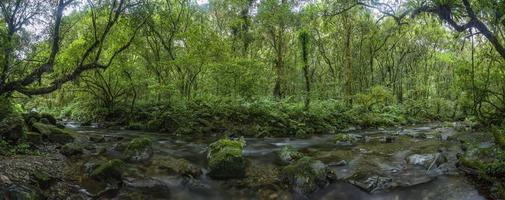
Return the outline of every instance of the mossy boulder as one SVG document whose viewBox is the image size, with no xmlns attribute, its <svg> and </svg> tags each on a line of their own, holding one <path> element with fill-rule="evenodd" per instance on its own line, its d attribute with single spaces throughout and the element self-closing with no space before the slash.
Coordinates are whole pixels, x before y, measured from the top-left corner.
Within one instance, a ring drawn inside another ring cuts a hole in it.
<svg viewBox="0 0 505 200">
<path fill-rule="evenodd" d="M 208 174 L 211 178 L 218 179 L 244 178 L 245 174 L 246 161 L 242 155 L 243 148 L 245 147 L 245 141 L 242 137 L 239 140 L 223 139 L 217 141 L 209 145 L 208 158 L 209 172 Z"/>
<path fill-rule="evenodd" d="M 124 162 L 118 159 L 113 159 L 100 164 L 100 165 L 93 170 L 89 176 L 94 179 L 97 180 L 107 181 L 112 180 L 121 180 L 124 170 L 125 166 Z"/>
<path fill-rule="evenodd" d="M 42 135 L 40 133 L 34 132 L 26 132 L 25 135 L 25 140 L 30 143 L 33 144 L 41 144 L 43 142 L 42 139 Z"/>
<path fill-rule="evenodd" d="M 291 164 L 282 168 L 281 173 L 281 178 L 285 183 L 289 184 L 290 188 L 296 193 L 304 195 L 309 194 L 315 191 L 319 188 L 324 187 L 336 179 L 335 174 L 322 162 L 311 157 L 306 156 L 297 160 Z"/>
<path fill-rule="evenodd" d="M 78 156 L 83 154 L 83 148 L 80 144 L 74 143 L 67 143 L 61 147 L 60 153 L 68 157 Z"/>
<path fill-rule="evenodd" d="M 5 118 L 0 121 L 0 137 L 12 142 L 16 142 L 20 140 L 23 137 L 24 133 L 24 122 L 20 116 L 13 114 L 8 115 L 10 116 L 4 117 Z"/>
<path fill-rule="evenodd" d="M 291 146 L 289 145 L 285 145 L 278 153 L 278 154 L 282 164 L 289 164 L 303 157 L 304 156 L 303 154 L 299 152 Z"/>
<path fill-rule="evenodd" d="M 57 125 L 57 121 L 55 117 L 50 114 L 46 113 L 41 113 L 40 116 L 40 122 L 45 121 L 46 124 Z"/>
<path fill-rule="evenodd" d="M 71 132 L 67 130 L 58 128 L 56 126 L 45 124 L 39 122 L 35 122 L 32 126 L 35 131 L 43 135 L 43 137 L 48 139 L 51 142 L 55 143 L 64 144 L 69 143 L 74 141 L 74 137 L 73 137 Z"/>
<path fill-rule="evenodd" d="M 126 149 L 126 159 L 131 162 L 146 162 L 150 160 L 154 154 L 151 140 L 147 138 L 136 138 L 132 140 L 131 140 L 128 145 Z"/>
</svg>

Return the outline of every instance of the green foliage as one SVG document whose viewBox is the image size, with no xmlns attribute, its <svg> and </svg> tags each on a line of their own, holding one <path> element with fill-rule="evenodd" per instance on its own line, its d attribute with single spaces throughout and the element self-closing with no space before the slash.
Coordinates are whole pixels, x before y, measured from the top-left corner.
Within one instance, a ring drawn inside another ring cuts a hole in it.
<svg viewBox="0 0 505 200">
<path fill-rule="evenodd" d="M 497 145 L 504 150 L 505 150 L 505 136 L 504 129 L 502 127 L 500 128 L 493 126 L 491 129 L 491 130 L 493 134 L 494 140 Z"/>
<path fill-rule="evenodd" d="M 8 156 L 17 155 L 40 155 L 40 152 L 32 148 L 29 144 L 25 143 L 20 143 L 13 145 L 5 141 L 0 139 L 0 155 Z"/>
</svg>

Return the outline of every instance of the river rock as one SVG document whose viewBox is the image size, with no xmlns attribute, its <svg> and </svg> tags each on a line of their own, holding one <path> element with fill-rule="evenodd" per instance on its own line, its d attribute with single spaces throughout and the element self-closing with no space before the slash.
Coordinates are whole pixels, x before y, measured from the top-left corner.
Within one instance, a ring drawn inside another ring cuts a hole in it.
<svg viewBox="0 0 505 200">
<path fill-rule="evenodd" d="M 304 195 L 309 194 L 320 188 L 324 187 L 336 179 L 335 175 L 322 161 L 306 156 L 295 161 L 291 164 L 284 167 L 281 171 L 281 179 L 286 183 L 290 185 L 290 187 L 295 193 Z"/>
<path fill-rule="evenodd" d="M 435 167 L 442 163 L 445 159 L 442 154 L 438 153 L 435 153 L 431 154 L 414 154 L 407 157 L 407 160 L 408 164 L 420 166 L 422 166 L 427 169 L 434 163 Z"/>
<path fill-rule="evenodd" d="M 128 161 L 133 162 L 145 162 L 149 161 L 152 157 L 154 153 L 151 140 L 147 138 L 136 138 L 132 140 L 131 140 L 126 149 L 126 156 Z"/>
<path fill-rule="evenodd" d="M 351 180 L 350 179 L 350 183 L 359 187 L 370 193 L 385 191 L 393 187 L 393 182 L 392 178 L 382 176 L 374 175 L 363 179 Z"/>
<path fill-rule="evenodd" d="M 30 186 L 21 185 L 15 184 L 13 184 L 5 188 L 0 188 L 0 198 L 8 200 L 33 200 L 44 199 L 41 194 L 39 190 Z"/>
<path fill-rule="evenodd" d="M 289 145 L 285 145 L 278 153 L 279 157 L 283 165 L 284 164 L 288 164 L 293 162 L 303 157 L 303 154 L 299 152 L 291 146 Z"/>
<path fill-rule="evenodd" d="M 245 146 L 245 140 L 242 138 L 238 139 L 239 140 L 223 139 L 219 140 L 209 145 L 209 149 L 207 157 L 208 158 L 209 172 L 208 174 L 211 178 L 218 179 L 243 178 L 245 176 L 245 172 L 246 162 L 242 154 L 243 149 Z"/>
<path fill-rule="evenodd" d="M 356 142 L 362 139 L 363 137 L 363 136 L 356 134 L 348 134 L 340 133 L 335 135 L 335 140 L 338 146 L 339 145 L 352 145 Z"/>
<path fill-rule="evenodd" d="M 420 131 L 421 130 L 416 130 L 404 129 L 399 131 L 395 134 L 397 135 L 404 136 L 402 135 L 408 136 L 414 138 L 423 139 L 427 138 L 427 137 L 425 133 Z"/>
<path fill-rule="evenodd" d="M 202 174 L 202 170 L 198 167 L 192 164 L 186 160 L 181 158 L 182 159 L 178 159 L 170 157 L 164 157 L 157 159 L 158 158 L 153 159 L 152 165 L 157 166 L 158 168 L 167 172 L 170 174 L 174 174 L 181 175 L 192 178 L 196 178 L 200 176 Z"/>
<path fill-rule="evenodd" d="M 51 142 L 55 143 L 64 144 L 69 143 L 74 141 L 74 137 L 73 137 L 71 132 L 67 130 L 58 128 L 56 126 L 45 124 L 39 122 L 35 122 L 32 126 L 35 131 L 41 134 Z"/>
<path fill-rule="evenodd" d="M 89 176 L 94 179 L 97 180 L 109 181 L 112 180 L 121 180 L 124 169 L 124 162 L 118 159 L 114 159 L 105 162 L 96 167 Z"/>
<path fill-rule="evenodd" d="M 68 157 L 77 156 L 82 155 L 83 153 L 83 149 L 81 145 L 76 143 L 68 143 L 64 145 L 63 145 L 60 151 L 60 153 Z"/>
</svg>

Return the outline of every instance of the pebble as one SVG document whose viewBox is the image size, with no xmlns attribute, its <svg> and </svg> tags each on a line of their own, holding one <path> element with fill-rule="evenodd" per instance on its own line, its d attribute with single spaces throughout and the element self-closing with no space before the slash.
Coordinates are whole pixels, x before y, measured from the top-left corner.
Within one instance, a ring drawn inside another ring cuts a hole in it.
<svg viewBox="0 0 505 200">
<path fill-rule="evenodd" d="M 12 182 L 8 177 L 4 175 L 0 175 L 0 185 L 4 186 L 11 185 L 12 183 Z"/>
</svg>

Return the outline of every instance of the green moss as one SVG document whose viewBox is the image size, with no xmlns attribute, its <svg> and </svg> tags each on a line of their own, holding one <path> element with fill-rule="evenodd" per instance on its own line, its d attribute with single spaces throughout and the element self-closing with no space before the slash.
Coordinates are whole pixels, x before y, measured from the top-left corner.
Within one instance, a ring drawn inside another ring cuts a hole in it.
<svg viewBox="0 0 505 200">
<path fill-rule="evenodd" d="M 136 138 L 130 141 L 129 145 L 128 143 L 127 151 L 135 151 L 143 149 L 147 147 L 152 146 L 152 141 L 148 138 L 143 137 L 141 138 Z"/>
<path fill-rule="evenodd" d="M 119 179 L 121 179 L 123 173 L 124 167 L 124 162 L 118 159 L 113 159 L 101 164 L 95 169 L 93 171 L 90 175 L 92 178 L 100 180 Z"/>
<path fill-rule="evenodd" d="M 245 176 L 245 160 L 242 155 L 242 151 L 245 145 L 245 140 L 242 138 L 239 140 L 221 139 L 209 145 L 209 151 L 208 155 L 209 161 L 209 166 L 210 170 L 209 175 L 213 178 L 219 179 L 236 178 L 241 178 Z"/>
<path fill-rule="evenodd" d="M 285 145 L 278 153 L 278 154 L 280 158 L 283 163 L 289 163 L 297 160 L 303 157 L 304 156 L 303 153 L 298 152 L 298 151 L 291 146 L 289 145 Z"/>
<path fill-rule="evenodd" d="M 494 126 L 493 126 L 491 130 L 496 143 L 500 148 L 505 149 L 505 134 L 503 130 Z"/>
<path fill-rule="evenodd" d="M 33 127 L 36 131 L 40 133 L 45 137 L 47 137 L 50 142 L 55 142 L 61 144 L 65 144 L 73 141 L 74 140 L 73 133 L 69 131 L 64 129 L 60 129 L 52 125 L 45 124 L 37 122 L 35 122 L 34 124 L 33 122 Z"/>
<path fill-rule="evenodd" d="M 356 140 L 356 138 L 351 135 L 347 134 L 340 133 L 335 135 L 335 141 L 338 143 L 346 143 L 351 144 L 355 142 Z"/>
</svg>

